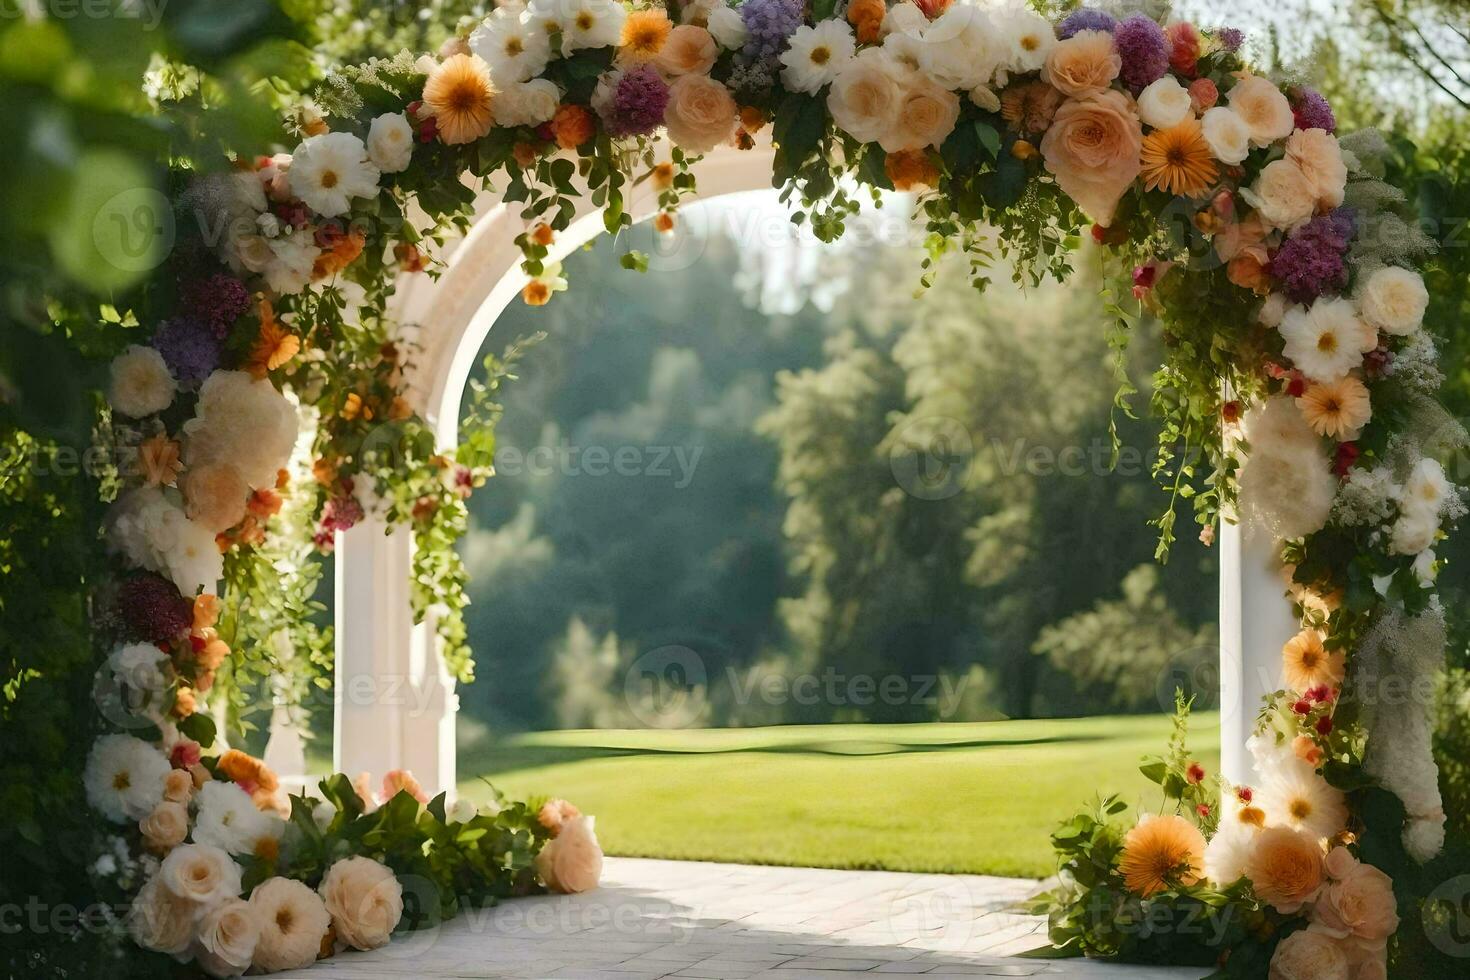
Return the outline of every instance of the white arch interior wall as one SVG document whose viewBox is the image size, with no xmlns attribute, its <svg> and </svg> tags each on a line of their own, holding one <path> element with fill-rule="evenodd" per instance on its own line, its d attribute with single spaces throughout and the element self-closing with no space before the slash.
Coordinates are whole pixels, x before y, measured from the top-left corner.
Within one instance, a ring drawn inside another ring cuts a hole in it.
<svg viewBox="0 0 1470 980">
<path fill-rule="evenodd" d="M 406 529 L 389 536 L 381 523 L 370 519 L 339 537 L 336 552 L 336 713 L 334 721 L 334 769 L 349 774 L 410 768 L 429 791 L 453 790 L 456 783 L 454 686 L 437 653 L 431 624 L 413 625 L 409 607 L 411 539 Z M 478 202 L 470 234 L 451 248 L 446 271 L 436 280 L 419 274 L 401 279 L 391 312 L 399 322 L 419 325 L 422 348 L 412 386 L 418 410 L 435 425 L 442 446 L 456 444 L 461 397 L 483 342 L 501 312 L 516 299 L 526 282 L 514 238 L 525 229 L 518 207 L 486 193 Z M 1220 698 L 1223 771 L 1236 783 L 1254 780 L 1245 746 L 1262 695 L 1279 687 L 1279 650 L 1296 629 L 1268 543 L 1227 524 L 1220 534 Z M 772 150 L 761 146 L 748 152 L 726 147 L 706 156 L 694 168 L 701 198 L 770 188 Z M 603 232 L 602 215 L 585 197 L 569 229 L 559 234 L 549 259 L 558 260 Z M 657 194 L 647 182 L 629 190 L 625 209 L 639 222 L 657 210 Z"/>
</svg>

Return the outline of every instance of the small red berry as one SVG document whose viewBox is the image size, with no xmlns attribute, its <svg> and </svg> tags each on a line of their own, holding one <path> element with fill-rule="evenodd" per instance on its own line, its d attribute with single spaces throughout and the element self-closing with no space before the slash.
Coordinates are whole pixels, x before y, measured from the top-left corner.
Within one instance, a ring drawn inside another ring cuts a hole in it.
<svg viewBox="0 0 1470 980">
<path fill-rule="evenodd" d="M 1292 710 L 1296 713 L 1302 715 L 1310 714 L 1312 710 L 1312 704 L 1304 698 L 1294 702 Z"/>
<path fill-rule="evenodd" d="M 1315 729 L 1319 735 L 1326 736 L 1333 730 L 1333 723 L 1331 717 L 1324 715 L 1318 719 L 1315 725 Z"/>
</svg>

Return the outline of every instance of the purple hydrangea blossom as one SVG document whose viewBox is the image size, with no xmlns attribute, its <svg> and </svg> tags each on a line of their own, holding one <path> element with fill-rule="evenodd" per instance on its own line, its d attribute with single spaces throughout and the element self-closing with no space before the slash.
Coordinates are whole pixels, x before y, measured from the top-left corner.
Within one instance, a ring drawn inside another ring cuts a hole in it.
<svg viewBox="0 0 1470 980">
<path fill-rule="evenodd" d="M 1157 22 L 1142 14 L 1134 14 L 1122 21 L 1114 32 L 1115 44 L 1122 61 L 1121 79 L 1136 95 L 1145 87 L 1163 76 L 1169 69 L 1170 45 L 1163 30 Z"/>
<path fill-rule="evenodd" d="M 153 643 L 176 640 L 192 624 L 192 603 L 183 597 L 173 583 L 155 574 L 145 573 L 127 579 L 120 585 L 117 595 L 117 610 L 128 631 L 129 636 L 138 640 Z"/>
<path fill-rule="evenodd" d="M 1283 292 L 1296 303 L 1309 304 L 1327 292 L 1339 292 L 1346 287 L 1348 278 L 1344 258 L 1356 229 L 1355 216 L 1350 208 L 1339 208 L 1330 213 L 1313 219 L 1291 234 L 1271 258 L 1267 268 L 1268 273 L 1282 284 Z"/>
<path fill-rule="evenodd" d="M 250 295 L 244 284 L 235 277 L 220 272 L 204 278 L 188 280 L 181 288 L 181 304 L 189 314 L 211 327 L 219 339 L 224 339 L 238 318 L 250 307 Z"/>
<path fill-rule="evenodd" d="M 1304 87 L 1293 90 L 1291 100 L 1296 127 L 1300 129 L 1318 128 L 1330 133 L 1334 133 L 1336 125 L 1335 115 L 1325 97 L 1313 89 Z"/>
<path fill-rule="evenodd" d="M 1067 39 L 1084 30 L 1092 30 L 1112 33 L 1119 24 L 1114 16 L 1104 11 L 1088 8 L 1080 8 L 1067 16 L 1058 27 L 1058 38 Z"/>
<path fill-rule="evenodd" d="M 178 316 L 162 322 L 153 336 L 152 345 L 162 356 L 171 373 L 179 384 L 187 388 L 197 387 L 219 366 L 223 345 L 213 328 L 190 316 Z"/>
<path fill-rule="evenodd" d="M 662 124 L 669 97 L 669 88 L 657 70 L 651 65 L 643 65 L 623 73 L 616 83 L 604 119 L 609 134 L 615 137 L 624 137 L 650 134 Z"/>
<path fill-rule="evenodd" d="M 789 39 L 803 23 L 803 3 L 799 0 L 746 0 L 738 8 L 747 32 L 747 39 L 742 49 L 742 56 L 751 61 L 774 61 L 785 48 Z"/>
<path fill-rule="evenodd" d="M 1237 52 L 1244 43 L 1244 34 L 1240 29 L 1228 27 L 1217 31 L 1215 36 L 1223 50 L 1232 53 Z"/>
</svg>

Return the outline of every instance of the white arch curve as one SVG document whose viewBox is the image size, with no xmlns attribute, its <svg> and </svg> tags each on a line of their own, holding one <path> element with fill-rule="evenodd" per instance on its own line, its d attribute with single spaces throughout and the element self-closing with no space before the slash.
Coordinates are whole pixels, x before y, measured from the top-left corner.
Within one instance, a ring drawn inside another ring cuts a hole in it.
<svg viewBox="0 0 1470 980">
<path fill-rule="evenodd" d="M 382 523 L 369 519 L 341 536 L 337 551 L 335 770 L 353 775 L 364 770 L 411 769 L 430 792 L 453 791 L 456 783 L 454 683 L 442 666 L 430 622 L 414 627 L 409 614 L 411 543 L 407 530 L 390 536 Z M 528 279 L 519 267 L 522 257 L 513 239 L 527 229 L 518 205 L 482 193 L 469 234 L 448 248 L 447 268 L 437 280 L 421 274 L 401 277 L 389 312 L 398 322 L 419 325 L 421 346 L 410 383 L 415 408 L 432 423 L 442 447 L 456 444 L 461 398 L 485 338 L 504 309 L 517 299 Z M 1245 746 L 1262 696 L 1279 687 L 1279 651 L 1296 629 L 1269 544 L 1226 524 L 1220 533 L 1220 698 L 1222 762 L 1225 775 L 1237 784 L 1255 781 Z M 748 151 L 720 148 L 693 165 L 700 200 L 771 187 L 773 152 L 768 143 Z M 602 214 L 584 193 L 570 227 L 559 234 L 548 259 L 556 262 L 603 232 Z M 637 223 L 657 212 L 657 192 L 646 182 L 628 189 L 625 209 Z"/>
</svg>

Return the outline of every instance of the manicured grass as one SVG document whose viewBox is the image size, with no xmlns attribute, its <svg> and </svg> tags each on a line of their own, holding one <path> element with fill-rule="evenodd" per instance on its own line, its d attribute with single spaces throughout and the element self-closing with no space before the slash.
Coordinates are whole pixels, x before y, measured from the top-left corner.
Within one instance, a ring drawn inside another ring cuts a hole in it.
<svg viewBox="0 0 1470 980">
<path fill-rule="evenodd" d="M 1164 750 L 1170 722 L 1166 717 L 1147 716 L 960 724 L 799 726 L 732 730 L 547 732 L 461 744 L 461 793 L 472 799 L 486 795 L 482 775 L 510 796 L 562 796 L 597 817 L 597 832 L 607 852 L 615 855 L 811 866 L 1044 877 L 1056 871 L 1047 839 L 1055 825 L 1098 793 L 1118 793 L 1131 804 L 1157 807 L 1160 795 L 1138 772 L 1139 757 Z M 1218 720 L 1212 713 L 1194 718 L 1192 748 L 1212 773 L 1218 763 Z"/>
</svg>

